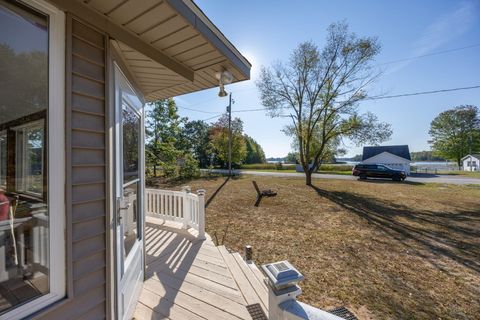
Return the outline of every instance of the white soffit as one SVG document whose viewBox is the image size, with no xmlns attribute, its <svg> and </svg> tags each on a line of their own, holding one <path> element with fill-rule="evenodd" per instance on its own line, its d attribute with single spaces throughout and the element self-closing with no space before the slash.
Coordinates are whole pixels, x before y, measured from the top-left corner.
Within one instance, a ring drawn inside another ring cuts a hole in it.
<svg viewBox="0 0 480 320">
<path fill-rule="evenodd" d="M 249 79 L 250 64 L 213 25 L 191 1 L 171 0 L 92 0 L 83 2 L 116 24 L 126 29 L 143 41 L 188 68 L 194 72 L 194 82 L 190 81 L 124 44 L 118 41 L 116 46 L 130 72 L 135 78 L 147 101 L 155 100 L 184 94 L 218 86 L 218 81 L 215 77 L 216 72 L 226 69 L 232 73 L 235 82 Z M 178 10 L 183 10 L 182 15 Z M 171 2 L 177 9 L 170 4 Z"/>
</svg>

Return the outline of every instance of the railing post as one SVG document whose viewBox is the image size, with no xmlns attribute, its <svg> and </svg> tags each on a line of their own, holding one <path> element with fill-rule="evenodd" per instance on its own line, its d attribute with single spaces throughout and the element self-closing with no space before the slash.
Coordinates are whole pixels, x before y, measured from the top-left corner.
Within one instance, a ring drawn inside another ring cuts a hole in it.
<svg viewBox="0 0 480 320">
<path fill-rule="evenodd" d="M 343 319 L 325 311 L 313 307 L 301 302 L 297 301 L 297 296 L 301 294 L 302 290 L 297 284 L 304 279 L 303 275 L 287 261 L 281 261 L 274 263 L 266 264 L 262 265 L 263 273 L 268 277 L 265 279 L 268 289 L 268 312 L 269 314 L 268 319 L 288 320 L 305 320 L 309 319 L 314 320 L 343 320 Z"/>
<path fill-rule="evenodd" d="M 197 189 L 198 201 L 198 238 L 202 240 L 206 238 L 205 235 L 205 198 L 204 200 L 205 194 L 205 190 L 203 189 L 199 189 L 198 191 Z"/>
<path fill-rule="evenodd" d="M 190 209 L 191 211 L 190 204 L 189 200 L 187 195 L 191 192 L 191 188 L 189 186 L 185 186 L 181 188 L 183 192 L 184 192 L 182 202 L 182 212 L 183 228 L 187 230 L 190 226 L 189 224 L 191 220 L 191 216 Z"/>
</svg>

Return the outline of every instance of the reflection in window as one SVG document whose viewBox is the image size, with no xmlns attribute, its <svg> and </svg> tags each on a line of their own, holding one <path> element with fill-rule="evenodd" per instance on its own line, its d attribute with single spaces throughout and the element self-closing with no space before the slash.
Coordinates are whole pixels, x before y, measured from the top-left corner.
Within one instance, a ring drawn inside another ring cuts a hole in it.
<svg viewBox="0 0 480 320">
<path fill-rule="evenodd" d="M 122 210 L 123 217 L 122 221 L 124 225 L 124 241 L 125 257 L 129 253 L 136 240 L 139 236 L 138 230 L 140 221 L 138 218 L 138 204 L 137 199 L 139 191 L 140 181 L 139 171 L 140 131 L 140 117 L 125 100 L 122 107 L 122 129 L 123 151 L 123 167 L 124 171 L 123 178 L 123 199 L 128 205 L 126 210 Z"/>
<path fill-rule="evenodd" d="M 48 133 L 48 128 L 45 124 L 48 106 L 48 18 L 19 3 L 0 0 L 0 68 L 1 72 L 0 83 L 0 315 L 24 303 L 49 292 L 49 268 L 50 264 L 49 245 L 49 213 L 47 203 L 47 182 L 45 176 L 48 164 L 44 156 L 48 148 L 45 142 L 45 137 Z"/>
<path fill-rule="evenodd" d="M 123 146 L 123 156 L 124 178 L 124 184 L 139 178 L 139 149 L 140 117 L 130 106 L 124 103 L 122 109 Z"/>
<path fill-rule="evenodd" d="M 44 136 L 43 123 L 35 123 L 35 124 L 24 127 L 16 131 L 16 143 L 17 151 L 16 155 L 17 167 L 16 171 L 17 185 L 17 190 L 36 195 L 41 195 L 43 188 L 43 146 Z"/>
<path fill-rule="evenodd" d="M 139 225 L 138 212 L 139 209 L 137 200 L 139 189 L 139 181 L 132 183 L 128 184 L 128 186 L 124 187 L 123 192 L 124 201 L 128 204 L 126 209 L 121 211 L 122 217 L 122 223 L 124 223 L 124 238 L 125 258 L 131 250 L 133 246 L 139 235 L 138 230 Z"/>
</svg>

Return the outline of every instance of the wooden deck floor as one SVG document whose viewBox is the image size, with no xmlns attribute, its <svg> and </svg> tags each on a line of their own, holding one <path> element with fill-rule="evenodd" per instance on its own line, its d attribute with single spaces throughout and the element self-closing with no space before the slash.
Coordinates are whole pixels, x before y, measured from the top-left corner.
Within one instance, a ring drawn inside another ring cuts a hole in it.
<svg viewBox="0 0 480 320">
<path fill-rule="evenodd" d="M 216 247 L 207 235 L 207 240 L 200 241 L 186 232 L 181 232 L 177 229 L 157 223 L 152 223 L 150 219 L 146 227 L 146 279 L 134 315 L 135 320 L 166 319 L 252 319 L 245 306 L 258 303 L 267 314 L 267 290 L 263 280 L 263 276 L 257 267 L 253 264 L 247 264 L 238 253 L 230 253 L 224 246 Z"/>
</svg>

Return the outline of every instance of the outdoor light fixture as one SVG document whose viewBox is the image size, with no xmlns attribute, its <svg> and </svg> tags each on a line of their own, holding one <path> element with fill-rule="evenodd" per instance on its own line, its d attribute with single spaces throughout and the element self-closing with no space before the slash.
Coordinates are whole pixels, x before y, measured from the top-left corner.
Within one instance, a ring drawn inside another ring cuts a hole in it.
<svg viewBox="0 0 480 320">
<path fill-rule="evenodd" d="M 218 72 L 215 75 L 218 80 L 219 80 L 219 84 L 220 90 L 218 95 L 220 96 L 218 97 L 223 97 L 227 96 L 228 93 L 225 90 L 224 85 L 227 84 L 231 83 L 233 80 L 233 76 L 229 71 L 225 70 Z"/>
<path fill-rule="evenodd" d="M 304 280 L 304 276 L 294 267 L 286 260 L 278 262 L 267 264 L 262 265 L 261 267 L 264 273 L 268 278 L 268 282 L 272 288 L 276 291 L 280 291 L 291 287 L 295 288 L 300 281 Z"/>
</svg>

